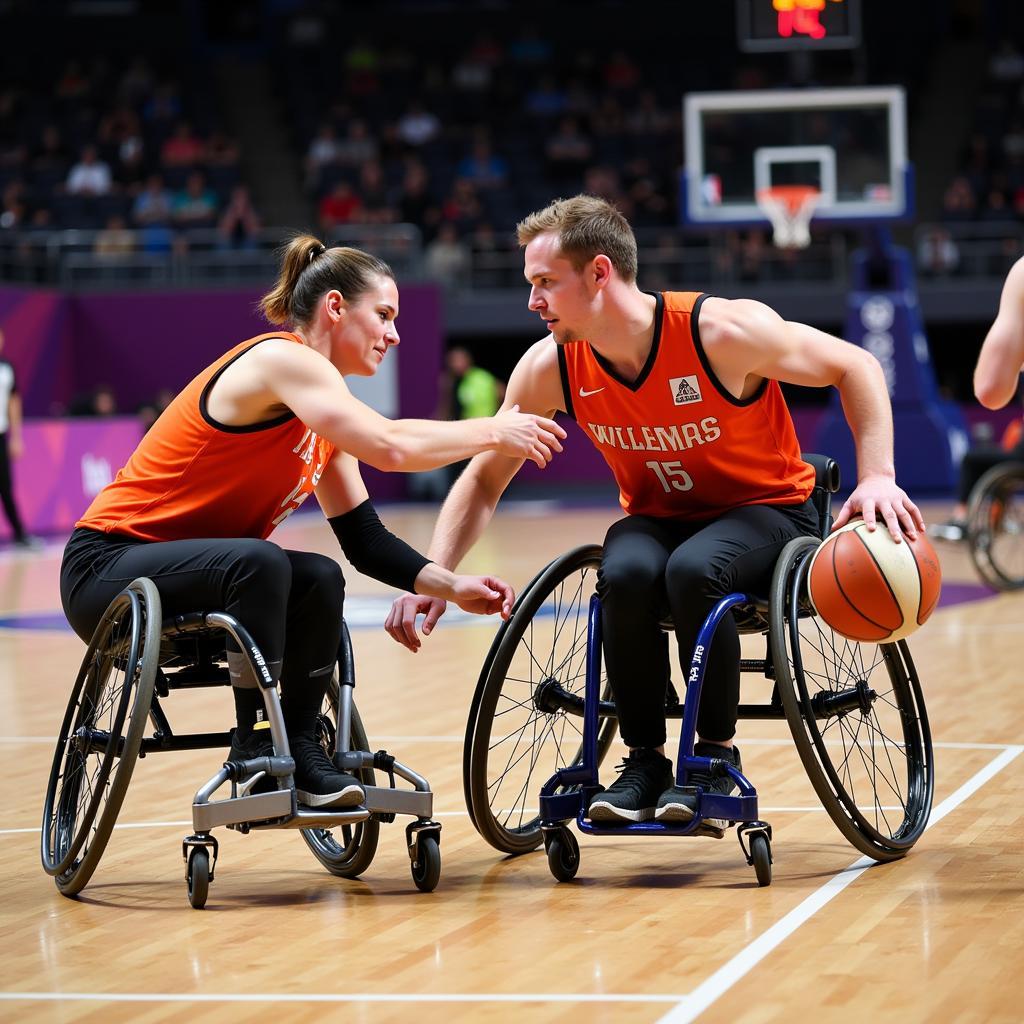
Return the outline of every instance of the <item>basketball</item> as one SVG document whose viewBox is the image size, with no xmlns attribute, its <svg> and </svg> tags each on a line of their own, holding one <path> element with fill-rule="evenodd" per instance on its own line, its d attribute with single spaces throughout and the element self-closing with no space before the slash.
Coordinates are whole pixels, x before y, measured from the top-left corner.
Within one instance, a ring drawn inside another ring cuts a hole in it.
<svg viewBox="0 0 1024 1024">
<path fill-rule="evenodd" d="M 936 606 L 941 588 L 941 571 L 937 555 L 923 532 L 914 540 L 905 537 L 898 545 L 881 522 L 873 532 L 859 519 L 842 527 L 824 541 L 813 557 L 808 576 L 809 595 L 816 612 L 834 631 L 851 640 L 866 642 L 892 642 L 907 637 L 926 621 Z"/>
</svg>

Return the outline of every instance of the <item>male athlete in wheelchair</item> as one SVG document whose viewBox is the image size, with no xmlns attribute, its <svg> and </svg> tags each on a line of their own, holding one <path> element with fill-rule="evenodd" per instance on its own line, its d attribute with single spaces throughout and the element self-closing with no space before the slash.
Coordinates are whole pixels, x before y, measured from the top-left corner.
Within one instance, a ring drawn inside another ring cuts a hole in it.
<svg viewBox="0 0 1024 1024">
<path fill-rule="evenodd" d="M 67 544 L 61 574 L 61 594 L 68 621 L 89 646 L 58 740 L 43 818 L 42 861 L 65 895 L 79 892 L 93 872 L 119 808 L 148 717 L 158 731 L 147 749 L 172 749 L 169 727 L 155 698 L 173 687 L 231 681 L 237 724 L 231 733 L 208 735 L 200 746 L 231 742 L 228 763 L 196 796 L 189 871 L 191 891 L 199 848 L 215 847 L 208 834 L 212 825 L 291 821 L 303 827 L 368 819 L 366 790 L 352 772 L 372 766 L 343 754 L 361 731 L 348 699 L 339 702 L 337 750 L 332 750 L 322 712 L 336 665 L 352 661 L 343 639 L 344 578 L 334 559 L 307 552 L 283 550 L 265 538 L 314 491 L 347 556 L 359 570 L 391 584 L 451 599 L 470 612 L 509 614 L 512 590 L 496 578 L 457 576 L 420 555 L 381 526 L 361 480 L 358 459 L 387 470 L 424 471 L 490 450 L 546 464 L 565 432 L 543 417 L 509 411 L 490 419 L 447 423 L 413 420 L 390 421 L 353 398 L 342 375 L 372 375 L 397 337 L 398 290 L 388 265 L 360 250 L 326 247 L 307 235 L 288 244 L 277 284 L 261 305 L 271 323 L 291 322 L 295 330 L 274 332 L 240 343 L 200 373 L 168 407 L 115 479 L 92 503 Z M 217 810 L 209 798 L 226 781 L 234 788 L 231 805 Z"/>
<path fill-rule="evenodd" d="M 592 797 L 587 820 L 608 828 L 651 822 L 721 837 L 730 819 L 700 812 L 701 793 L 727 797 L 738 784 L 742 765 L 734 740 L 739 699 L 740 645 L 735 617 L 723 613 L 701 667 L 707 677 L 697 712 L 695 762 L 683 788 L 664 752 L 669 659 L 659 622 L 670 613 L 684 671 L 690 666 L 701 625 L 720 601 L 731 594 L 767 595 L 779 557 L 799 541 L 805 553 L 821 539 L 822 518 L 812 499 L 816 470 L 803 459 L 778 382 L 838 387 L 857 446 L 859 480 L 835 521 L 838 526 L 860 513 L 872 528 L 880 518 L 897 542 L 923 528 L 921 513 L 893 479 L 891 412 L 881 370 L 871 354 L 800 323 L 786 322 L 761 303 L 688 293 L 645 293 L 637 285 L 637 249 L 631 227 L 613 206 L 592 196 L 557 201 L 518 225 L 533 309 L 551 333 L 528 350 L 510 377 L 505 406 L 570 414 L 602 453 L 615 477 L 626 517 L 610 527 L 602 549 L 586 549 L 572 572 L 597 571 L 600 600 L 601 649 L 622 738 L 629 750 L 616 781 Z M 458 480 L 442 508 L 429 551 L 437 563 L 454 568 L 478 537 L 522 460 L 489 454 L 476 457 Z M 391 636 L 411 649 L 419 647 L 416 616 L 424 613 L 424 632 L 430 632 L 445 607 L 441 599 L 408 595 L 397 599 L 385 624 Z M 500 848 L 517 829 L 503 825 L 489 837 Z M 520 704 L 545 714 L 534 693 L 523 688 Z M 525 829 L 525 849 L 540 841 L 536 821 Z M 581 578 L 566 600 L 589 593 L 593 584 Z M 521 814 L 522 794 L 513 786 L 511 815 Z M 471 800 L 471 812 L 481 829 L 480 800 Z M 535 724 L 544 737 L 553 724 L 545 718 Z M 898 847 L 903 832 L 887 838 Z M 518 679 L 533 688 L 532 674 Z"/>
</svg>

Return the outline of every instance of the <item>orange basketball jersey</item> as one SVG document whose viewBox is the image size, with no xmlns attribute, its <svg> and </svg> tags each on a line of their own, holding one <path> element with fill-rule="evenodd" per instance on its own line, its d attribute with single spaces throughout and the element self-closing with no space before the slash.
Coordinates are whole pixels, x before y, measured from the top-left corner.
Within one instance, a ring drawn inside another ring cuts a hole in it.
<svg viewBox="0 0 1024 1024">
<path fill-rule="evenodd" d="M 814 469 L 803 461 L 792 421 L 777 381 L 765 381 L 749 399 L 739 400 L 729 394 L 714 375 L 700 341 L 698 322 L 702 293 L 657 293 L 653 345 L 648 359 L 635 383 L 625 382 L 586 340 L 559 346 L 559 360 L 566 408 L 605 458 L 619 486 L 621 507 L 629 514 L 692 520 L 710 519 L 739 506 L 753 504 L 799 504 L 808 498 L 814 485 Z"/>
<path fill-rule="evenodd" d="M 335 447 L 307 428 L 290 412 L 264 423 L 242 427 L 223 426 L 212 420 L 206 408 L 209 392 L 222 371 L 237 358 L 269 337 L 301 342 L 295 334 L 276 332 L 242 342 L 195 377 L 158 418 L 113 482 L 98 494 L 77 526 L 155 541 L 211 537 L 264 538 L 311 494 Z"/>
</svg>

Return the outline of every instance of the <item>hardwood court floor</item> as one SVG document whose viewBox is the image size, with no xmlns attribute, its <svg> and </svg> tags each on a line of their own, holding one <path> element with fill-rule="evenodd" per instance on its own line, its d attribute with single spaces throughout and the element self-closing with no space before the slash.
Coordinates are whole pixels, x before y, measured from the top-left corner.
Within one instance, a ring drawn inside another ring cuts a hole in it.
<svg viewBox="0 0 1024 1024">
<path fill-rule="evenodd" d="M 376 629 L 354 628 L 358 701 L 373 747 L 385 746 L 432 781 L 442 832 L 442 881 L 435 894 L 420 894 L 411 882 L 401 820 L 382 829 L 378 857 L 359 882 L 329 877 L 294 833 L 237 834 L 220 829 L 221 855 L 205 912 L 188 906 L 179 842 L 190 830 L 190 798 L 220 761 L 216 752 L 155 755 L 140 762 L 103 862 L 79 900 L 63 899 L 38 864 L 39 815 L 55 734 L 83 647 L 71 634 L 53 630 L 0 628 L 0 761 L 6 814 L 0 830 L 0 1019 L 16 1021 L 304 1021 L 506 1020 L 553 1021 L 720 1021 L 735 1024 L 788 1020 L 1015 1021 L 1022 1017 L 1014 990 L 1024 948 L 1024 698 L 1020 687 L 1024 632 L 1024 594 L 943 607 L 910 643 L 925 687 L 936 747 L 937 785 L 933 825 L 905 861 L 867 868 L 821 810 L 783 727 L 775 723 L 741 722 L 744 767 L 760 791 L 762 816 L 775 826 L 775 882 L 759 890 L 732 833 L 724 841 L 580 837 L 583 864 L 573 885 L 553 882 L 541 853 L 505 860 L 478 838 L 465 813 L 461 781 L 462 738 L 468 704 L 494 625 L 440 628 L 414 658 Z M 563 512 L 506 505 L 466 567 L 501 573 L 519 589 L 548 559 L 578 543 L 601 539 L 613 510 Z M 0 617 L 57 611 L 58 551 L 0 557 Z M 230 719 L 228 695 L 221 691 L 177 695 L 167 706 L 177 730 L 217 727 Z M 279 541 L 333 553 L 333 539 L 315 516 L 287 525 Z M 426 546 L 434 513 L 407 509 L 385 516 L 412 543 Z M 946 583 L 977 583 L 963 552 L 942 548 Z M 350 596 L 386 603 L 387 589 L 348 570 Z M 370 603 L 369 621 L 384 619 Z"/>
</svg>

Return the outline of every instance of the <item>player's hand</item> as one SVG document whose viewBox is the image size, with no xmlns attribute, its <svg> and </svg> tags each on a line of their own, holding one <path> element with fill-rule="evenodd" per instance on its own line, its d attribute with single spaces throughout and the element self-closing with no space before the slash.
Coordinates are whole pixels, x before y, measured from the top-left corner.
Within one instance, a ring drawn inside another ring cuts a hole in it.
<svg viewBox="0 0 1024 1024">
<path fill-rule="evenodd" d="M 896 543 L 901 543 L 903 532 L 911 540 L 916 539 L 918 531 L 924 532 L 925 524 L 920 510 L 892 478 L 885 476 L 868 476 L 861 480 L 842 507 L 835 520 L 833 530 L 840 528 L 858 514 L 862 516 L 869 529 L 873 531 L 881 517 Z"/>
<path fill-rule="evenodd" d="M 441 598 L 406 593 L 395 599 L 385 622 L 385 629 L 391 637 L 414 653 L 420 648 L 422 642 L 417 632 L 416 622 L 418 615 L 424 615 L 422 629 L 424 636 L 429 635 L 446 609 L 447 602 Z"/>
<path fill-rule="evenodd" d="M 510 457 L 529 459 L 543 469 L 552 458 L 552 453 L 563 451 L 561 442 L 566 436 L 566 431 L 553 420 L 537 415 L 520 413 L 518 404 L 509 410 L 496 414 L 493 419 L 497 434 L 496 452 Z"/>
<path fill-rule="evenodd" d="M 501 614 L 502 618 L 508 619 L 515 597 L 513 588 L 502 580 L 491 576 L 465 576 L 457 575 L 452 586 L 451 600 L 464 610 L 471 613 L 484 615 Z"/>
</svg>

